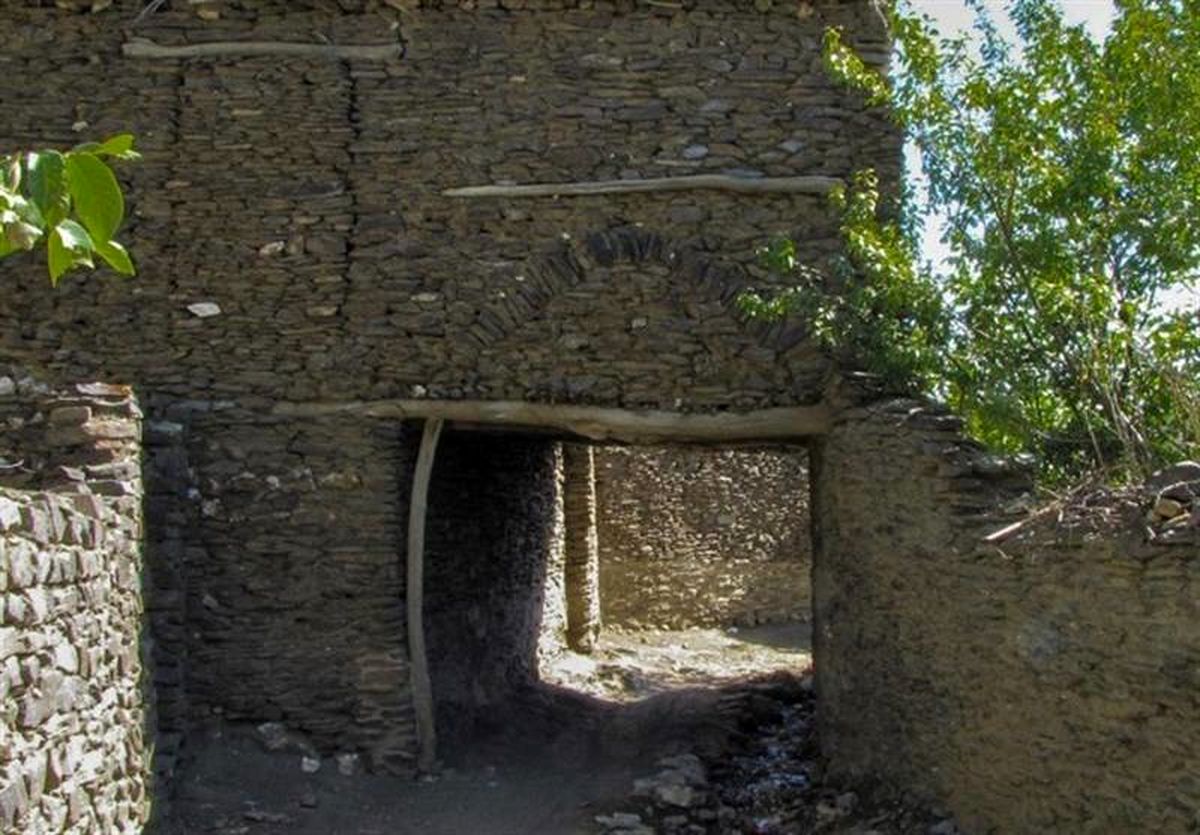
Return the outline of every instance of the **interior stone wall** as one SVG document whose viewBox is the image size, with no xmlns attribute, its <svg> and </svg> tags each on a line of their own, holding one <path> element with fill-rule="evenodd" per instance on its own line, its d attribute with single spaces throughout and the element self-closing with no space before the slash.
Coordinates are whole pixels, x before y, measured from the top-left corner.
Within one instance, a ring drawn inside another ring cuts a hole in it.
<svg viewBox="0 0 1200 835">
<path fill-rule="evenodd" d="M 727 626 L 809 619 L 811 615 L 809 501 L 805 451 L 746 451 L 687 448 L 649 448 L 598 447 L 596 451 L 602 622 L 617 628 L 673 628 Z"/>
<path fill-rule="evenodd" d="M 1146 503 L 1082 510 L 1099 523 L 1089 530 L 1047 520 L 1038 536 L 991 546 L 982 540 L 1016 518 L 1005 506 L 1022 489 L 1020 473 L 958 438 L 958 420 L 906 401 L 849 411 L 828 438 L 815 446 L 813 458 L 815 533 L 816 668 L 821 745 L 836 772 L 917 792 L 948 807 L 967 832 L 1188 832 L 1200 821 L 1200 787 L 1194 765 L 1200 758 L 1200 616 L 1195 591 L 1200 572 L 1200 548 L 1194 538 L 1171 548 L 1145 541 Z"/>
<path fill-rule="evenodd" d="M 53 391 L 5 368 L 0 370 L 0 706 L 0 830 L 5 832 L 140 833 L 151 812 L 154 700 L 145 687 L 142 654 L 141 534 L 140 411 L 128 388 L 93 384 Z"/>
<path fill-rule="evenodd" d="M 511 435 L 447 432 L 441 440 L 431 480 L 427 528 L 425 610 L 428 651 L 440 746 L 452 753 L 478 733 L 485 733 L 504 721 L 496 710 L 510 695 L 537 682 L 539 647 L 543 648 L 544 624 L 564 624 L 563 597 L 547 597 L 547 569 L 556 565 L 561 576 L 564 531 L 562 524 L 562 451 L 554 442 Z"/>
</svg>

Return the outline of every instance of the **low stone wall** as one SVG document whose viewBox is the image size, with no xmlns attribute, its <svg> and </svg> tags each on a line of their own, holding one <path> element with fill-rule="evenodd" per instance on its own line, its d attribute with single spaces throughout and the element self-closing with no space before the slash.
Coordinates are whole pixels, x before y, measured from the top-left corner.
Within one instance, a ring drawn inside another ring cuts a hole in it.
<svg viewBox="0 0 1200 835">
<path fill-rule="evenodd" d="M 58 393 L 0 372 L 0 459 L 0 612 L 0 832 L 139 833 L 150 815 L 150 744 L 146 729 L 153 726 L 153 701 L 145 699 L 141 653 L 141 483 L 139 465 L 140 412 L 128 389 L 94 384 Z"/>
<path fill-rule="evenodd" d="M 811 563 L 806 456 L 802 451 L 717 451 L 682 448 L 635 449 L 612 447 L 597 449 L 596 456 L 602 619 L 606 626 L 622 628 L 681 628 L 693 626 L 725 626 L 807 619 L 811 611 L 809 572 Z"/>
<path fill-rule="evenodd" d="M 1146 513 L 1154 497 L 1112 494 L 1045 517 L 1031 532 L 988 544 L 983 539 L 1025 513 L 1013 494 L 1020 480 L 1000 462 L 957 436 L 958 421 L 907 402 L 850 412 L 814 455 L 815 512 L 824 520 L 816 549 L 816 664 L 821 744 L 835 772 L 912 791 L 945 805 L 967 833 L 1086 832 L 1192 832 L 1200 820 L 1200 603 L 1200 546 L 1195 535 L 1146 538 Z"/>
</svg>

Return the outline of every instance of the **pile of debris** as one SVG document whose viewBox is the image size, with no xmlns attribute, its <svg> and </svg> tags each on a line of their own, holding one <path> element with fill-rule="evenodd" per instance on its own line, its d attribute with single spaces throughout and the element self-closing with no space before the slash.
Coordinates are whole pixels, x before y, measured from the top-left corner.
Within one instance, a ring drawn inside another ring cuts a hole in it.
<svg viewBox="0 0 1200 835">
<path fill-rule="evenodd" d="M 750 730 L 740 747 L 721 758 L 684 754 L 659 759 L 656 772 L 634 781 L 629 802 L 622 810 L 595 817 L 599 832 L 609 835 L 778 835 L 800 833 L 826 833 L 846 835 L 955 835 L 959 832 L 953 820 L 917 804 L 890 797 L 864 797 L 824 777 L 816 744 L 813 697 L 809 686 L 799 699 L 787 695 L 776 700 L 773 720 Z"/>
<path fill-rule="evenodd" d="M 984 541 L 993 545 L 1066 542 L 1073 543 L 1124 536 L 1157 546 L 1200 544 L 1200 462 L 1182 461 L 1153 473 L 1143 484 L 1117 487 L 1104 484 L 1086 483 L 1028 513 L 1024 518 L 989 535 Z"/>
<path fill-rule="evenodd" d="M 1200 462 L 1184 461 L 1155 473 L 1146 483 L 1146 492 L 1154 496 L 1146 517 L 1148 523 L 1147 536 L 1149 541 L 1158 544 L 1190 544 L 1200 541 Z"/>
</svg>

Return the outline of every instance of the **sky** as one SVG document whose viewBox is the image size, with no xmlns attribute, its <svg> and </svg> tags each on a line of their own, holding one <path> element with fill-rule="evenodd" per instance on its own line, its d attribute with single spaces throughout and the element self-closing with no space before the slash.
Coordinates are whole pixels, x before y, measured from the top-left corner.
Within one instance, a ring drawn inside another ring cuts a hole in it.
<svg viewBox="0 0 1200 835">
<path fill-rule="evenodd" d="M 1062 4 L 1069 23 L 1086 23 L 1094 36 L 1102 37 L 1109 29 L 1114 8 L 1111 0 L 1065 0 Z M 972 17 L 961 0 L 913 0 L 914 7 L 937 21 L 944 35 L 959 31 L 970 24 Z M 998 21 L 1002 20 L 1005 3 L 998 0 L 985 0 L 984 4 L 992 13 Z"/>
</svg>

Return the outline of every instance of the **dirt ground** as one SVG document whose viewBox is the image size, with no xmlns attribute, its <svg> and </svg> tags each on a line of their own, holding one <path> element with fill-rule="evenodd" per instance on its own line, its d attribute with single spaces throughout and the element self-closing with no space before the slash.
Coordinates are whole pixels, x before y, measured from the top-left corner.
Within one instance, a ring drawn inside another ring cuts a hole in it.
<svg viewBox="0 0 1200 835">
<path fill-rule="evenodd" d="M 214 724 L 192 743 L 193 758 L 177 786 L 177 796 L 159 831 L 166 835 L 568 835 L 591 833 L 619 835 L 827 832 L 926 832 L 924 821 L 899 827 L 895 810 L 879 810 L 817 782 L 807 627 L 787 624 L 746 629 L 605 634 L 592 657 L 565 655 L 542 673 L 546 683 L 502 707 L 505 732 L 478 741 L 467 755 L 452 756 L 439 774 L 415 780 L 342 772 L 334 760 L 310 761 L 306 770 L 299 754 L 265 751 L 261 731 L 251 727 Z"/>
<path fill-rule="evenodd" d="M 722 684 L 734 679 L 778 671 L 789 671 L 800 674 L 811 667 L 811 632 L 808 623 L 784 623 L 743 628 L 717 629 L 696 628 L 678 631 L 655 631 L 603 632 L 594 652 L 589 656 L 567 653 L 542 674 L 545 680 L 599 697 L 625 703 L 680 688 Z"/>
<path fill-rule="evenodd" d="M 484 740 L 479 750 L 437 776 L 414 781 L 362 774 L 342 775 L 333 761 L 323 761 L 317 773 L 304 773 L 299 755 L 264 751 L 253 728 L 214 724 L 193 746 L 194 758 L 181 781 L 166 833 L 216 833 L 220 835 L 403 835 L 408 832 L 429 835 L 507 835 L 588 833 L 598 831 L 594 817 L 623 803 L 635 778 L 653 765 L 655 758 L 689 748 L 695 739 L 686 728 L 708 724 L 729 698 L 719 687 L 740 676 L 775 670 L 801 671 L 809 664 L 807 628 L 801 624 L 734 631 L 706 630 L 605 634 L 592 657 L 564 654 L 544 678 L 566 692 L 556 693 L 553 711 L 572 710 L 583 712 L 575 728 L 529 745 L 511 745 L 508 739 Z M 681 727 L 682 744 L 665 724 Z M 725 731 L 722 727 L 713 746 L 720 748 Z"/>
</svg>

